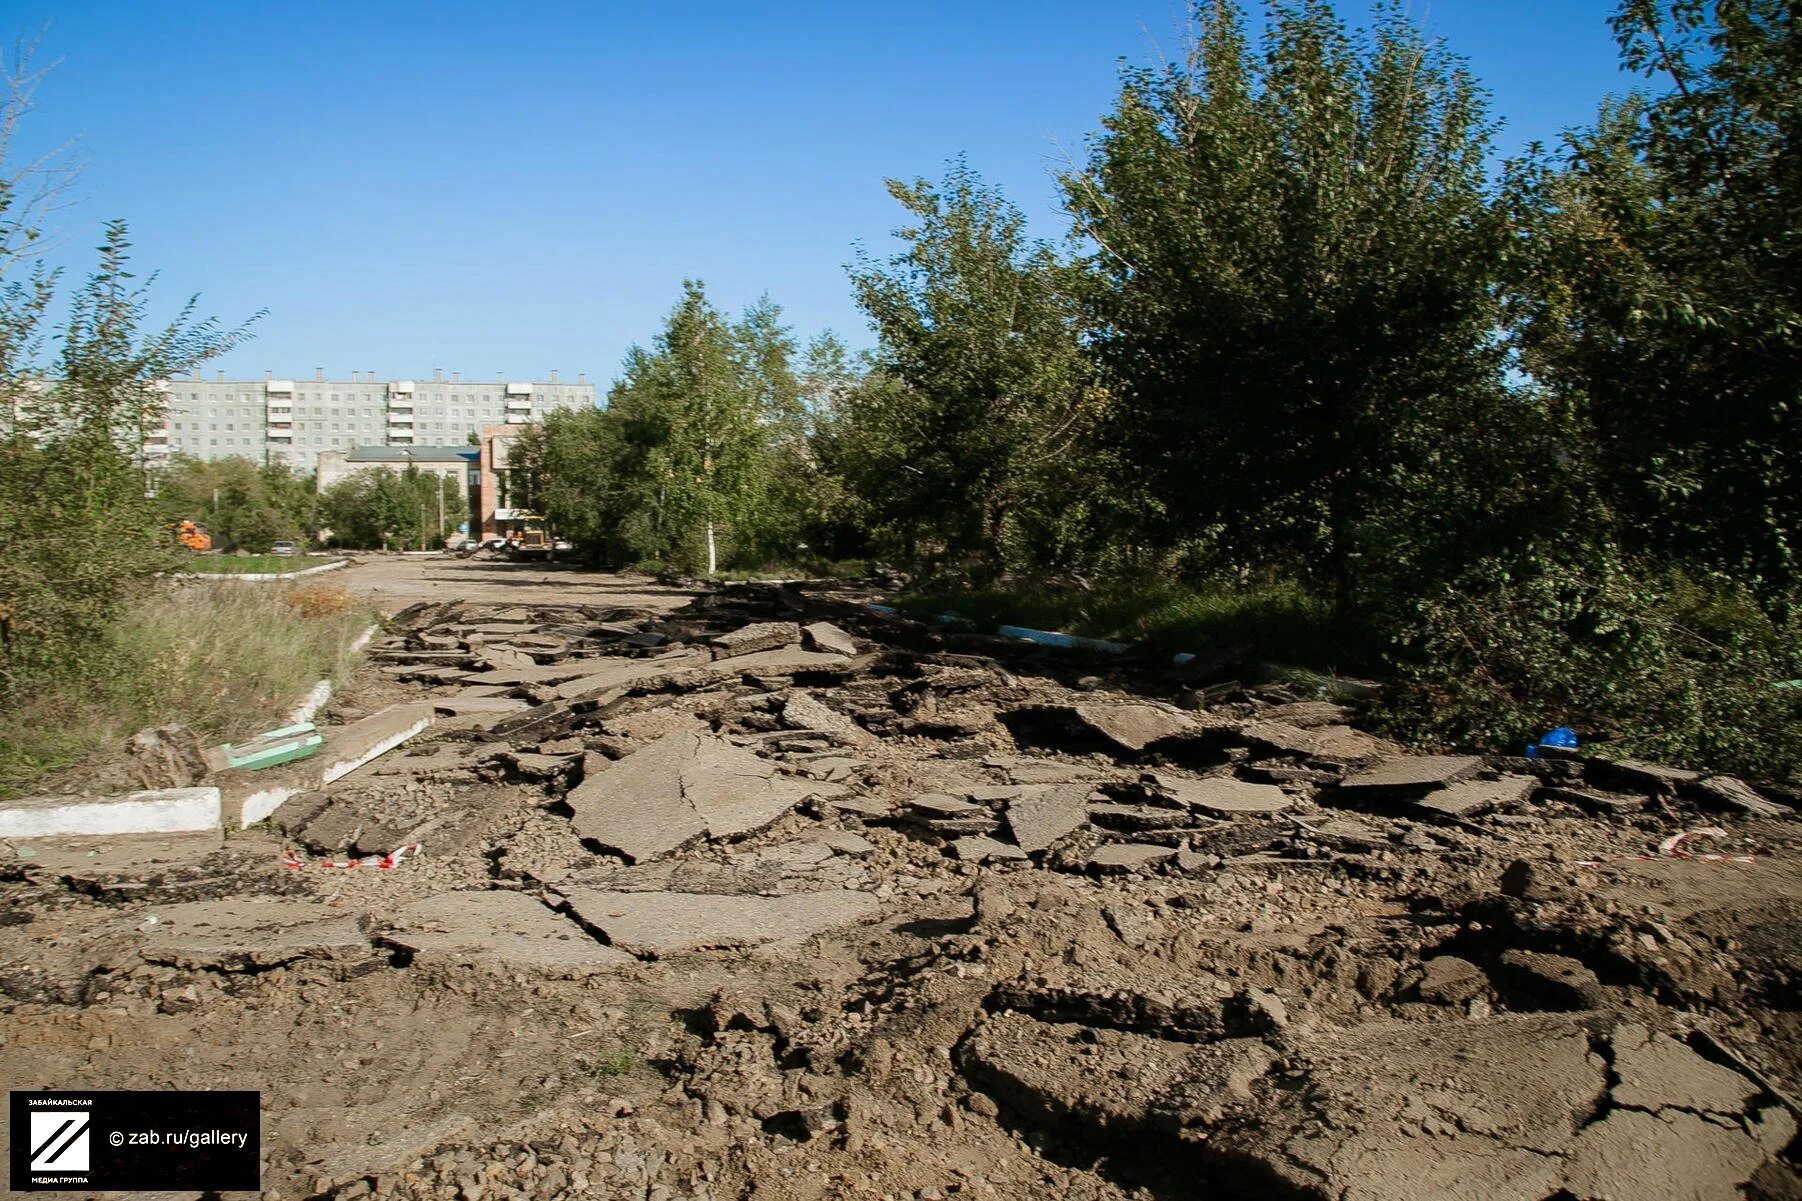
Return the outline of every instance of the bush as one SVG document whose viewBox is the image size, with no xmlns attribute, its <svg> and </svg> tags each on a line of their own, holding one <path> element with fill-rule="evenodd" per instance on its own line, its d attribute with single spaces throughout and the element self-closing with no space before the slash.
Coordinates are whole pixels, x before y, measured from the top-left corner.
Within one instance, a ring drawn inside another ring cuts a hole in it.
<svg viewBox="0 0 1802 1201">
<path fill-rule="evenodd" d="M 347 647 L 374 618 L 338 585 L 281 589 L 265 585 L 200 582 L 155 588 L 96 634 L 81 657 L 60 664 L 56 673 L 34 678 L 0 705 L 0 796 L 27 790 L 101 792 L 131 786 L 121 771 L 123 741 L 140 728 L 172 722 L 189 726 L 211 742 L 239 739 L 273 726 L 321 677 L 345 675 L 352 663 Z"/>
<path fill-rule="evenodd" d="M 1802 691 L 1776 686 L 1802 676 L 1802 627 L 1793 614 L 1775 618 L 1757 605 L 1747 590 L 1729 578 L 1662 571 L 1597 553 L 1575 558 L 1542 557 L 1517 563 L 1490 560 L 1413 606 L 1410 624 L 1394 632 L 1397 681 L 1387 719 L 1395 732 L 1431 742 L 1510 752 L 1558 724 L 1575 728 L 1585 744 L 1608 754 L 1643 757 L 1770 780 L 1802 780 Z"/>
</svg>

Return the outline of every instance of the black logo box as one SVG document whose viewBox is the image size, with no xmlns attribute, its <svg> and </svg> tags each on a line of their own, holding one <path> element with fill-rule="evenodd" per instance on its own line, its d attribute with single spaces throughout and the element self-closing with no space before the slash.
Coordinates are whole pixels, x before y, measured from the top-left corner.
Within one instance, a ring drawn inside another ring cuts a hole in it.
<svg viewBox="0 0 1802 1201">
<path fill-rule="evenodd" d="M 154 1190 L 245 1191 L 260 1189 L 260 1092 L 254 1091 L 13 1091 L 10 1095 L 10 1187 L 16 1191 Z M 54 1109 L 88 1115 L 89 1169 L 83 1172 L 32 1169 L 31 1114 Z M 240 1147 L 227 1140 L 197 1147 L 169 1142 L 171 1136 L 184 1132 L 245 1136 Z"/>
</svg>

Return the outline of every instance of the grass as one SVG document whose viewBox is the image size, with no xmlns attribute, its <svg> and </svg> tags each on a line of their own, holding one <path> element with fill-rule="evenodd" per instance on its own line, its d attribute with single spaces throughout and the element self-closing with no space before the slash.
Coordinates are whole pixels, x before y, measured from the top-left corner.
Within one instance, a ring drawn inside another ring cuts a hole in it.
<svg viewBox="0 0 1802 1201">
<path fill-rule="evenodd" d="M 1219 655 L 1246 662 L 1269 662 L 1328 672 L 1354 673 L 1370 671 L 1379 660 L 1372 641 L 1365 633 L 1333 618 L 1330 603 L 1293 583 L 1237 586 L 1223 584 L 1189 585 L 1161 579 L 1118 583 L 1089 590 L 1053 585 L 1026 585 L 970 592 L 930 591 L 903 594 L 893 602 L 907 615 L 925 620 L 950 610 L 985 633 L 1009 624 L 1136 644 L 1158 653 L 1189 652 L 1205 656 Z"/>
<path fill-rule="evenodd" d="M 34 681 L 15 690 L 15 700 L 0 713 L 0 797 L 33 793 L 102 792 L 131 787 L 122 745 L 134 732 L 149 726 L 177 723 L 191 727 L 208 743 L 244 738 L 278 724 L 320 677 L 345 675 L 353 661 L 347 647 L 375 618 L 340 585 L 308 582 L 252 590 L 202 581 L 166 584 L 96 637 L 91 652 L 53 679 Z"/>
<path fill-rule="evenodd" d="M 754 567 L 728 567 L 718 572 L 715 578 L 730 581 L 774 581 L 828 579 L 860 579 L 870 574 L 871 566 L 867 560 L 851 560 L 835 561 L 820 559 L 797 563 L 791 562 L 764 563 Z"/>
<path fill-rule="evenodd" d="M 191 572 L 210 574 L 273 574 L 296 571 L 319 566 L 335 557 L 255 555 L 243 556 L 209 556 L 197 555 L 190 560 L 186 569 Z"/>
</svg>

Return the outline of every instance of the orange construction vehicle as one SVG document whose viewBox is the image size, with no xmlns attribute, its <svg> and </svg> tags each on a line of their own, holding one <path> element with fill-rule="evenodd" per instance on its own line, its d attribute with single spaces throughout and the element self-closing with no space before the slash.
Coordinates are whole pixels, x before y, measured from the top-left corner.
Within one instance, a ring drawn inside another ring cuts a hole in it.
<svg viewBox="0 0 1802 1201">
<path fill-rule="evenodd" d="M 211 551 L 212 543 L 210 535 L 204 526 L 191 520 L 182 520 L 174 526 L 177 540 L 180 545 L 197 552 Z"/>
</svg>

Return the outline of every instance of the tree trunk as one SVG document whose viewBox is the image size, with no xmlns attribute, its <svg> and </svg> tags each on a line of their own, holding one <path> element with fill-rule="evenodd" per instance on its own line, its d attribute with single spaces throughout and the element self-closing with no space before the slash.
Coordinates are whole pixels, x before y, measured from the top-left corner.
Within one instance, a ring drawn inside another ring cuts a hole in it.
<svg viewBox="0 0 1802 1201">
<path fill-rule="evenodd" d="M 1354 574 L 1352 564 L 1352 524 L 1354 503 L 1352 481 L 1349 472 L 1343 472 L 1332 484 L 1328 497 L 1330 546 L 1329 554 L 1335 617 L 1342 620 L 1349 616 L 1355 600 Z"/>
<path fill-rule="evenodd" d="M 707 573 L 710 577 L 716 574 L 717 566 L 715 534 L 713 522 L 709 521 L 706 525 L 707 567 Z"/>
<path fill-rule="evenodd" d="M 1003 569 L 1005 558 L 1005 528 L 1010 506 L 1006 500 L 1002 500 L 992 506 L 987 525 L 986 536 L 994 569 L 998 573 Z"/>
</svg>

